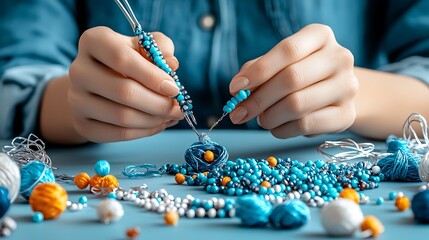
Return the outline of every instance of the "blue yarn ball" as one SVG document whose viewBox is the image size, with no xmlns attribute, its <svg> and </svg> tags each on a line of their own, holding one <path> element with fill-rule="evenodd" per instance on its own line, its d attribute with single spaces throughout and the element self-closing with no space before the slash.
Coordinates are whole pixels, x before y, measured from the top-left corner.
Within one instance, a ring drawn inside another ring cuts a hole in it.
<svg viewBox="0 0 429 240">
<path fill-rule="evenodd" d="M 220 168 L 225 165 L 227 161 L 229 156 L 226 148 L 214 142 L 204 139 L 204 142 L 197 142 L 193 144 L 186 150 L 185 155 L 185 159 L 186 163 L 191 166 L 194 171 L 198 173 L 209 171 L 216 168 Z M 211 150 L 215 155 L 215 159 L 209 163 L 204 160 L 204 154 L 207 150 Z"/>
<path fill-rule="evenodd" d="M 421 159 L 419 156 L 409 152 L 408 144 L 406 141 L 392 137 L 389 137 L 387 141 L 388 149 L 386 151 L 393 154 L 378 161 L 377 164 L 380 168 L 382 173 L 387 181 L 398 181 L 417 182 L 421 181 L 418 172 L 419 166 Z"/>
<path fill-rule="evenodd" d="M 9 190 L 6 188 L 2 186 L 0 186 L 0 219 L 5 215 L 9 208 L 11 203 L 10 204 L 9 194 Z"/>
<path fill-rule="evenodd" d="M 110 165 L 108 161 L 106 160 L 99 160 L 94 166 L 94 170 L 96 174 L 101 175 L 99 176 L 103 177 L 109 174 L 110 172 Z"/>
<path fill-rule="evenodd" d="M 28 200 L 33 190 L 38 184 L 48 182 L 55 182 L 55 177 L 51 168 L 43 163 L 38 161 L 30 162 L 20 169 L 21 180 L 20 193 L 24 198 Z"/>
<path fill-rule="evenodd" d="M 411 203 L 411 207 L 414 214 L 415 219 L 419 222 L 422 223 L 429 223 L 429 190 L 425 190 L 416 194 L 413 198 Z"/>
<path fill-rule="evenodd" d="M 271 214 L 269 217 L 270 224 L 274 227 L 278 228 L 293 229 L 298 228 L 306 224 L 310 218 L 310 209 L 305 203 L 297 199 L 293 199 L 295 200 L 288 201 L 283 204 L 277 206 L 273 209 Z"/>
<path fill-rule="evenodd" d="M 236 216 L 241 219 L 241 223 L 245 226 L 252 227 L 261 227 L 267 224 L 272 210 L 272 206 L 270 202 L 266 201 L 262 196 L 251 194 L 237 198 L 236 202 L 237 206 L 236 211 Z"/>
</svg>

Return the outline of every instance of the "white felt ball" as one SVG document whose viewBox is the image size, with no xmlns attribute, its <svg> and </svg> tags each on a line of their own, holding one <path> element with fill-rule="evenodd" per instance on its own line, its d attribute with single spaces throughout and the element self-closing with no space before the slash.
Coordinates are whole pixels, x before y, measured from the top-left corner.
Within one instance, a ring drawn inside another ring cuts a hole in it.
<svg viewBox="0 0 429 240">
<path fill-rule="evenodd" d="M 98 216 L 100 221 L 106 224 L 116 221 L 120 220 L 124 214 L 124 211 L 122 206 L 120 202 L 114 199 L 106 199 L 102 201 L 98 207 Z"/>
<path fill-rule="evenodd" d="M 9 196 L 11 203 L 15 200 L 18 195 L 20 188 L 21 179 L 20 175 L 20 171 L 18 167 L 14 161 L 9 158 L 9 156 L 3 153 L 0 153 L 0 186 L 2 186 L 6 187 L 9 191 Z"/>
<path fill-rule="evenodd" d="M 364 217 L 359 205 L 355 203 L 355 202 L 345 198 L 340 198 L 336 200 L 326 204 L 321 211 L 321 218 L 322 224 L 328 234 L 334 236 L 348 236 L 353 234 L 360 226 L 363 221 Z"/>
</svg>

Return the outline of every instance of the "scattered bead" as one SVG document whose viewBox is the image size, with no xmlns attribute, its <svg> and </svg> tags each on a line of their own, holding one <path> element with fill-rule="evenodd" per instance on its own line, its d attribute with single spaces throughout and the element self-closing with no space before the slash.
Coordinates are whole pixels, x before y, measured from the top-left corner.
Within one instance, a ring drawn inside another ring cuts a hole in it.
<svg viewBox="0 0 429 240">
<path fill-rule="evenodd" d="M 214 153 L 210 150 L 206 150 L 204 154 L 204 160 L 209 163 L 213 162 L 215 158 L 215 157 Z"/>
<path fill-rule="evenodd" d="M 164 216 L 164 218 L 166 225 L 176 225 L 179 219 L 179 214 L 175 211 L 167 211 Z"/>
<path fill-rule="evenodd" d="M 44 221 L 44 217 L 43 213 L 39 212 L 34 212 L 32 218 L 33 222 L 38 223 L 40 223 Z"/>
<path fill-rule="evenodd" d="M 185 176 L 183 174 L 179 173 L 178 172 L 175 176 L 175 180 L 177 184 L 183 184 L 185 181 Z"/>
<path fill-rule="evenodd" d="M 269 188 L 271 188 L 271 183 L 268 181 L 264 181 L 259 185 L 262 187 L 264 187 L 268 189 Z"/>
<path fill-rule="evenodd" d="M 376 238 L 382 233 L 384 232 L 384 227 L 380 221 L 379 219 L 378 219 L 374 216 L 370 215 L 365 217 L 360 227 L 362 232 L 368 232 L 368 236 L 366 237 Z"/>
<path fill-rule="evenodd" d="M 278 163 L 277 159 L 275 157 L 271 156 L 267 158 L 267 161 L 271 167 L 276 167 Z"/>
<path fill-rule="evenodd" d="M 78 201 L 79 203 L 83 204 L 87 204 L 88 202 L 88 200 L 86 196 L 81 196 Z"/>
<path fill-rule="evenodd" d="M 376 201 L 376 205 L 382 205 L 384 202 L 384 198 L 382 197 L 378 197 Z"/>
<path fill-rule="evenodd" d="M 410 206 L 410 202 L 408 198 L 405 196 L 401 196 L 403 197 L 397 197 L 395 201 L 395 205 L 398 210 L 399 211 L 403 211 L 407 210 Z"/>
<path fill-rule="evenodd" d="M 135 240 L 133 239 L 137 239 L 138 235 L 139 236 L 141 231 L 139 227 L 131 227 L 133 228 L 128 228 L 126 231 L 126 236 L 130 239 Z"/>
<path fill-rule="evenodd" d="M 228 176 L 226 176 L 222 178 L 222 184 L 221 182 L 222 186 L 226 186 L 231 180 L 232 179 Z"/>
<path fill-rule="evenodd" d="M 349 199 L 353 201 L 357 204 L 359 204 L 360 200 L 360 197 L 357 191 L 351 188 L 346 188 L 342 190 L 339 195 L 340 198 L 345 198 Z"/>
<path fill-rule="evenodd" d="M 389 200 L 395 200 L 397 197 L 397 193 L 395 192 L 390 192 L 388 198 L 389 196 Z"/>
</svg>

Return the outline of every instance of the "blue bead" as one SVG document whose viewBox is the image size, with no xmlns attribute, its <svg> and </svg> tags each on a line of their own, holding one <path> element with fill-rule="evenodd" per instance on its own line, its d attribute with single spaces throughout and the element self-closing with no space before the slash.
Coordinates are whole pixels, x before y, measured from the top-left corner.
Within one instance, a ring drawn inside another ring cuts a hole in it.
<svg viewBox="0 0 429 240">
<path fill-rule="evenodd" d="M 382 205 L 384 203 L 384 199 L 382 197 L 378 197 L 380 198 L 377 198 L 376 203 L 378 205 Z"/>
<path fill-rule="evenodd" d="M 34 212 L 33 216 L 32 217 L 33 222 L 38 223 L 42 222 L 44 221 L 44 217 L 43 213 L 39 212 Z"/>
<path fill-rule="evenodd" d="M 229 188 L 227 194 L 231 196 L 234 196 L 235 194 L 235 188 Z"/>
<path fill-rule="evenodd" d="M 240 90 L 238 93 L 241 97 L 243 100 L 242 101 L 246 99 L 247 99 L 248 95 L 247 94 L 244 90 Z"/>
<path fill-rule="evenodd" d="M 236 105 L 235 107 L 235 104 L 230 101 L 227 101 L 226 105 L 230 108 L 233 109 L 235 109 Z"/>
<path fill-rule="evenodd" d="M 243 195 L 243 189 L 241 188 L 237 188 L 235 192 L 236 195 L 239 196 Z"/>
<path fill-rule="evenodd" d="M 248 95 L 246 96 L 250 96 L 251 92 L 251 91 L 247 89 L 246 91 L 245 89 L 245 93 Z"/>
<path fill-rule="evenodd" d="M 209 201 L 205 201 L 204 203 L 203 201 L 203 207 L 205 210 L 209 210 L 209 209 L 213 208 L 213 203 Z"/>
<path fill-rule="evenodd" d="M 389 195 L 389 200 L 395 200 L 397 196 L 397 193 L 395 192 L 390 192 Z"/>
<path fill-rule="evenodd" d="M 209 178 L 207 183 L 210 184 L 215 184 L 216 182 L 216 178 Z"/>
<path fill-rule="evenodd" d="M 150 53 L 153 54 L 156 52 L 158 52 L 158 48 L 154 47 L 156 46 L 151 46 L 149 50 Z"/>
<path fill-rule="evenodd" d="M 110 172 L 110 165 L 108 161 L 104 160 L 99 160 L 94 166 L 94 170 L 96 174 L 101 175 L 99 176 L 103 177 L 109 174 Z"/>
<path fill-rule="evenodd" d="M 265 195 L 267 192 L 267 188 L 263 186 L 262 185 L 259 189 L 259 194 Z"/>
<path fill-rule="evenodd" d="M 146 40 L 146 41 L 143 42 L 143 46 L 149 46 L 150 44 L 150 42 Z"/>
<path fill-rule="evenodd" d="M 238 93 L 235 95 L 235 99 L 239 102 L 242 102 L 244 100 L 242 96 Z"/>
<path fill-rule="evenodd" d="M 87 204 L 88 200 L 86 196 L 81 196 L 78 201 L 79 203 L 83 204 Z"/>
<path fill-rule="evenodd" d="M 116 199 L 117 198 L 116 193 L 112 192 L 110 192 L 107 196 L 107 198 L 112 199 Z"/>
<path fill-rule="evenodd" d="M 182 94 L 178 94 L 177 97 L 177 101 L 179 101 L 179 102 L 184 100 L 184 96 Z"/>
<path fill-rule="evenodd" d="M 193 105 L 191 104 L 186 105 L 188 106 L 188 111 L 192 110 L 193 109 Z"/>
<path fill-rule="evenodd" d="M 221 209 L 220 209 L 218 210 L 217 211 L 217 217 L 222 218 L 224 218 L 226 214 L 225 215 L 225 210 Z"/>
<path fill-rule="evenodd" d="M 214 194 L 219 193 L 219 187 L 217 186 L 213 186 L 212 189 L 212 193 L 216 193 Z"/>
<path fill-rule="evenodd" d="M 235 105 L 236 105 L 240 102 L 234 97 L 233 97 L 229 100 Z"/>
<path fill-rule="evenodd" d="M 227 113 L 228 113 L 232 112 L 232 109 L 226 105 L 223 107 L 223 111 Z"/>
</svg>

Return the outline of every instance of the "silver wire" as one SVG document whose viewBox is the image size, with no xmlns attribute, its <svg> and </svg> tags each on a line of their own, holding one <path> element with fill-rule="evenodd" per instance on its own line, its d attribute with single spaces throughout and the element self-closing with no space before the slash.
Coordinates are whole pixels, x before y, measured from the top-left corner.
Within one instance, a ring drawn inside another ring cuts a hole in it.
<svg viewBox="0 0 429 240">
<path fill-rule="evenodd" d="M 114 0 L 126 18 L 134 31 L 137 28 L 141 28 L 140 24 L 137 19 L 133 11 L 128 2 L 128 0 Z"/>
<path fill-rule="evenodd" d="M 211 132 L 213 128 L 217 126 L 223 119 L 224 117 L 228 115 L 227 111 L 226 113 L 225 111 L 220 118 L 212 125 L 208 132 Z"/>
<path fill-rule="evenodd" d="M 421 115 L 417 113 L 412 113 L 405 122 L 403 126 L 403 138 L 408 141 L 410 152 L 420 155 L 422 158 L 429 150 L 429 142 L 428 125 L 426 119 Z M 413 128 L 413 123 L 417 123 L 419 124 L 423 139 L 419 138 L 417 131 Z"/>
</svg>

